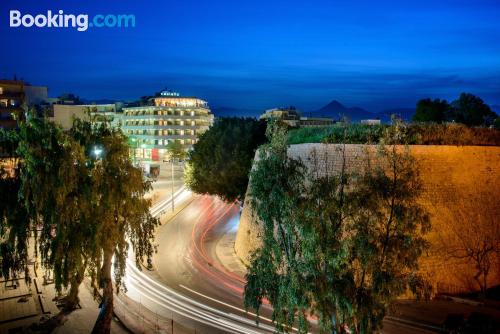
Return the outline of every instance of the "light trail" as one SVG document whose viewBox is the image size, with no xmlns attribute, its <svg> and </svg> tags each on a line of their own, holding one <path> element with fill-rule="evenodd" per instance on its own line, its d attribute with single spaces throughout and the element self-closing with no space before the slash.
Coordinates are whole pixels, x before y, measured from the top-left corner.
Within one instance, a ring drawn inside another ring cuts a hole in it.
<svg viewBox="0 0 500 334">
<path fill-rule="evenodd" d="M 142 304 L 150 309 L 155 309 L 158 314 L 168 314 L 172 312 L 200 324 L 231 333 L 251 334 L 274 333 L 274 327 L 263 323 L 257 324 L 255 320 L 219 310 L 180 293 L 164 284 L 158 282 L 146 273 L 139 270 L 132 259 L 134 258 L 131 250 L 127 259 L 126 274 L 124 279 L 127 289 L 127 295 L 132 299 Z M 222 215 L 218 212 L 220 205 L 214 201 L 210 203 L 197 214 L 196 221 L 200 222 L 203 217 L 215 218 L 213 222 L 208 218 L 210 229 L 229 212 L 231 208 L 223 210 Z M 178 200 L 187 198 L 191 193 L 182 187 L 171 197 L 160 202 L 151 208 L 151 214 L 157 218 L 170 204 L 172 199 Z M 199 261 L 199 256 L 192 256 L 196 266 L 219 280 L 220 277 L 209 271 Z M 206 263 L 213 262 L 195 244 L 197 255 L 201 255 L 203 259 L 210 260 Z M 233 306 L 232 308 L 245 313 L 245 311 Z M 260 319 L 270 321 L 270 319 L 260 317 Z M 208 199 L 203 202 L 208 203 Z"/>
</svg>

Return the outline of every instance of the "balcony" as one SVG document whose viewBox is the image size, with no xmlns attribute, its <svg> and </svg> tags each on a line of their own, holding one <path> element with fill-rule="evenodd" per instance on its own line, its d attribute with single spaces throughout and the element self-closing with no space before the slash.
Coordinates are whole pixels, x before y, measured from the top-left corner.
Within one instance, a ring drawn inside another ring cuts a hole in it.
<svg viewBox="0 0 500 334">
<path fill-rule="evenodd" d="M 150 119 L 155 120 L 177 120 L 175 119 L 184 120 L 191 120 L 208 119 L 206 120 L 212 119 L 211 115 L 194 115 L 196 116 L 186 115 L 181 116 L 179 115 L 151 115 L 145 114 L 147 115 L 134 115 L 132 116 L 128 115 L 124 115 L 122 118 L 123 121 L 132 120 L 139 120 L 143 119 L 146 120 Z"/>
<path fill-rule="evenodd" d="M 209 127 L 209 123 L 205 125 L 194 125 L 196 126 L 188 125 L 123 125 L 120 127 L 124 130 L 153 130 L 151 129 L 158 130 L 197 130 Z"/>
<path fill-rule="evenodd" d="M 196 139 L 199 137 L 196 135 L 154 135 L 128 134 L 129 137 L 133 137 L 139 139 L 164 140 L 167 139 L 173 140 L 178 139 Z"/>
</svg>

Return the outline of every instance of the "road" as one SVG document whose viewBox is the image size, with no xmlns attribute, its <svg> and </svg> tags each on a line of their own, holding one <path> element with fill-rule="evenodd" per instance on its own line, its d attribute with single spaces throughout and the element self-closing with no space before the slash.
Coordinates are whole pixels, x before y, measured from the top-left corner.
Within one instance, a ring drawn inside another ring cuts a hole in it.
<svg viewBox="0 0 500 334">
<path fill-rule="evenodd" d="M 242 279 L 226 271 L 214 260 L 216 243 L 228 227 L 227 222 L 239 217 L 239 208 L 238 204 L 227 204 L 218 199 L 208 196 L 194 196 L 194 200 L 168 223 L 158 228 L 156 241 L 158 248 L 153 263 L 155 270 L 148 272 L 139 272 L 131 261 L 128 266 L 126 281 L 129 296 L 158 314 L 173 318 L 185 327 L 196 328 L 199 333 L 273 333 L 270 319 L 263 319 L 270 315 L 268 306 L 264 311 L 261 325 L 257 326 L 255 322 L 255 315 L 246 313 L 242 304 L 242 296 L 244 284 Z M 178 203 L 186 199 L 182 196 L 191 196 L 186 192 L 180 191 L 176 199 Z M 157 214 L 163 210 L 159 208 L 153 208 L 152 213 Z M 162 205 L 168 208 L 168 203 L 163 201 Z"/>
<path fill-rule="evenodd" d="M 185 327 L 195 329 L 197 333 L 272 333 L 274 328 L 270 319 L 272 311 L 269 305 L 264 305 L 261 310 L 261 322 L 258 327 L 255 322 L 256 315 L 252 312 L 246 313 L 242 301 L 244 282 L 243 278 L 229 271 L 218 262 L 216 254 L 216 245 L 228 230 L 239 221 L 239 206 L 235 204 L 227 204 L 214 197 L 208 196 L 193 196 L 181 189 L 177 194 L 176 202 L 181 202 L 189 199 L 190 203 L 167 223 L 158 228 L 156 241 L 158 248 L 153 263 L 155 270 L 139 272 L 131 260 L 128 264 L 126 282 L 129 296 L 157 314 L 170 318 Z M 432 333 L 433 331 L 422 330 L 396 321 L 386 321 L 383 333 Z M 164 201 L 151 210 L 153 214 L 159 214 L 162 210 L 162 206 L 168 207 L 168 201 Z"/>
</svg>

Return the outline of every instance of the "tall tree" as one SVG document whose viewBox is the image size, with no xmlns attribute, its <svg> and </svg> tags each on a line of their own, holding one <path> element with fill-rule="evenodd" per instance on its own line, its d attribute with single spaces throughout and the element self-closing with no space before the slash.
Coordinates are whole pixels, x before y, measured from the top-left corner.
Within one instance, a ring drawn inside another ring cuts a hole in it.
<svg viewBox="0 0 500 334">
<path fill-rule="evenodd" d="M 84 277 L 86 266 L 86 245 L 91 236 L 91 207 L 93 198 L 89 188 L 91 184 L 89 175 L 90 171 L 83 149 L 79 143 L 69 136 L 58 126 L 45 120 L 30 117 L 20 124 L 20 135 L 21 139 L 18 152 L 23 162 L 21 170 L 22 184 L 19 195 L 27 209 L 31 220 L 40 226 L 41 230 L 35 235 L 41 261 L 47 268 L 54 270 L 55 286 L 60 293 L 63 288 L 70 286 L 65 311 L 70 311 L 78 305 L 78 289 Z"/>
<path fill-rule="evenodd" d="M 245 307 L 259 309 L 264 298 L 268 299 L 273 307 L 273 320 L 278 331 L 288 332 L 295 324 L 301 333 L 307 332 L 309 325 L 307 319 L 310 314 L 317 316 L 321 333 L 339 333 L 348 327 L 358 333 L 368 333 L 379 329 L 389 303 L 408 288 L 425 287 L 416 273 L 418 258 L 425 246 L 423 235 L 429 227 L 427 215 L 416 200 L 421 190 L 415 163 L 407 152 L 401 152 L 394 146 L 383 146 L 375 153 L 368 151 L 365 167 L 357 170 L 347 164 L 345 145 L 337 146 L 336 157 L 313 154 L 306 169 L 304 162 L 288 157 L 284 129 L 273 127 L 270 145 L 262 147 L 250 180 L 251 203 L 255 214 L 263 224 L 263 246 L 253 255 L 245 289 Z M 397 137 L 397 130 L 387 134 Z"/>
<path fill-rule="evenodd" d="M 420 122 L 431 122 L 440 123 L 444 122 L 449 114 L 450 110 L 450 106 L 446 100 L 435 99 L 433 100 L 428 98 L 418 101 L 416 108 L 416 112 L 413 117 L 413 121 Z"/>
<path fill-rule="evenodd" d="M 452 102 L 452 114 L 453 120 L 470 126 L 491 125 L 498 116 L 495 112 L 493 112 L 489 106 L 480 98 L 472 94 L 466 93 L 462 93 L 458 99 Z"/>
<path fill-rule="evenodd" d="M 86 273 L 90 274 L 96 293 L 102 291 L 101 310 L 94 326 L 93 333 L 109 333 L 113 310 L 113 285 L 111 273 L 113 265 L 117 293 L 120 287 L 125 268 L 129 245 L 133 247 L 137 267 L 152 256 L 154 249 L 152 242 L 154 229 L 158 222 L 149 212 L 150 201 L 144 198 L 145 193 L 150 190 L 150 183 L 143 181 L 141 170 L 134 167 L 129 156 L 126 138 L 120 130 L 111 128 L 105 123 L 96 124 L 76 119 L 69 133 L 63 132 L 61 128 L 45 120 L 29 118 L 21 125 L 20 142 L 17 151 L 22 159 L 20 194 L 32 223 L 41 227 L 41 231 L 37 236 L 40 252 L 44 265 L 53 269 L 57 288 L 71 286 L 67 302 L 71 305 L 78 301 L 78 287 Z M 28 232 L 29 224 L 21 225 Z"/>
<path fill-rule="evenodd" d="M 25 278 L 29 281 L 30 279 L 28 267 L 28 246 L 31 226 L 25 206 L 19 201 L 17 195 L 21 186 L 20 169 L 20 161 L 16 152 L 19 142 L 19 135 L 13 130 L 8 130 L 0 129 L 0 224 L 0 248 L 1 270 L 0 275 L 6 279 L 13 278 L 17 278 L 18 274 L 24 272 Z"/>
<path fill-rule="evenodd" d="M 129 154 L 126 136 L 118 129 L 112 128 L 105 124 L 94 125 L 84 121 L 76 120 L 70 134 L 85 148 L 88 156 L 93 156 L 93 167 L 91 171 L 91 191 L 94 199 L 92 209 L 92 234 L 87 251 L 90 274 L 97 290 L 102 290 L 101 310 L 94 326 L 93 333 L 109 333 L 113 312 L 113 292 L 112 267 L 114 267 L 114 278 L 117 293 L 121 285 L 121 280 L 125 271 L 129 245 L 131 245 L 135 254 L 136 264 L 139 268 L 144 260 L 149 261 L 154 251 L 153 239 L 158 220 L 150 215 L 149 209 L 152 201 L 143 197 L 151 188 L 150 182 L 144 181 L 141 170 L 133 166 Z"/>
<path fill-rule="evenodd" d="M 255 153 L 256 148 L 265 141 L 265 133 L 266 125 L 265 121 L 259 121 L 249 118 L 222 118 L 217 120 L 212 127 L 200 136 L 199 140 L 194 146 L 189 155 L 189 163 L 186 169 L 186 183 L 189 188 L 198 193 L 217 195 L 227 201 L 241 200 L 244 196 L 248 182 L 248 176 Z"/>
</svg>

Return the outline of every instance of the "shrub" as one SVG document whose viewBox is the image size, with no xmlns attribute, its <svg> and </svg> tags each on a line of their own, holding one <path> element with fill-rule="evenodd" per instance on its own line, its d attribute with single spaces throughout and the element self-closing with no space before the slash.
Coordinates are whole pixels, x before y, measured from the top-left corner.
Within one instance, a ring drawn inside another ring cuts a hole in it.
<svg viewBox="0 0 500 334">
<path fill-rule="evenodd" d="M 405 125 L 403 130 L 404 136 L 399 144 L 422 145 L 465 145 L 488 146 L 500 146 L 500 131 L 494 128 L 474 127 L 470 127 L 460 124 L 435 124 L 413 123 L 415 124 Z M 302 128 L 289 131 L 288 140 L 288 144 L 315 143 L 338 143 L 363 144 L 378 143 L 383 136 L 385 131 L 390 126 L 386 125 L 377 125 L 373 126 L 358 124 L 343 125 L 337 124 L 332 126 L 316 128 Z"/>
<path fill-rule="evenodd" d="M 387 125 L 377 125 L 373 126 L 360 124 L 355 124 L 345 125 L 337 124 L 332 126 L 313 128 L 300 128 L 289 131 L 288 144 L 313 143 L 323 142 L 330 143 L 338 143 L 342 142 L 362 144 L 367 143 L 378 143 Z"/>
</svg>

